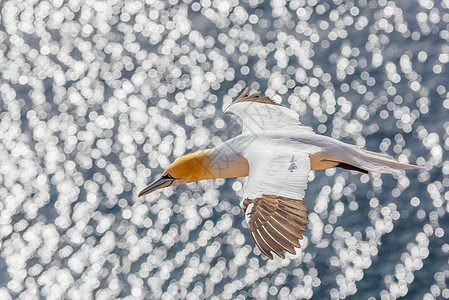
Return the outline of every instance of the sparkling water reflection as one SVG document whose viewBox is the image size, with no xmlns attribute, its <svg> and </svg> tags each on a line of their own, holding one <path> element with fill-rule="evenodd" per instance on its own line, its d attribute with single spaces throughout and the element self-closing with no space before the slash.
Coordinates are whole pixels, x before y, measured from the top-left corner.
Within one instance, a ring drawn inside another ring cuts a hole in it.
<svg viewBox="0 0 449 300">
<path fill-rule="evenodd" d="M 449 246 L 444 237 L 449 225 L 449 119 L 448 66 L 449 60 L 449 2 L 428 0 L 288 1 L 175 1 L 2 1 L 0 27 L 0 298 L 105 299 L 122 297 L 143 298 L 200 298 L 216 296 L 224 299 L 265 298 L 326 298 L 389 299 L 403 296 L 418 299 L 449 298 Z M 139 190 L 173 160 L 189 152 L 219 144 L 241 130 L 237 120 L 221 112 L 247 85 L 299 112 L 301 121 L 323 134 L 395 156 L 398 160 L 422 165 L 426 169 L 399 175 L 367 175 L 332 169 L 309 174 L 311 180 L 306 197 L 310 222 L 299 255 L 267 261 L 254 246 L 238 204 L 244 179 L 206 181 L 156 192 L 143 199 L 136 197 Z"/>
</svg>

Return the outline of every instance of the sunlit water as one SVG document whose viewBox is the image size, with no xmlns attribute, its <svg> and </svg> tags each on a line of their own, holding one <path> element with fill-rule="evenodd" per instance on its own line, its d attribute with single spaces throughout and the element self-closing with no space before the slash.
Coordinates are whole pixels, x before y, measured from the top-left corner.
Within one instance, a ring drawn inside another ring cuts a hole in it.
<svg viewBox="0 0 449 300">
<path fill-rule="evenodd" d="M 449 1 L 418 0 L 298 1 L 184 1 L 54 1 L 0 1 L 0 299 L 70 298 L 74 299 L 149 298 L 200 298 L 216 296 L 223 299 L 268 298 L 313 298 L 392 299 L 403 296 L 408 299 L 449 298 L 449 215 L 449 73 Z M 301 121 L 323 134 L 425 167 L 402 175 L 368 175 L 335 169 L 312 173 L 306 196 L 310 223 L 298 255 L 269 261 L 255 248 L 239 205 L 244 179 L 206 181 L 160 191 L 140 199 L 136 194 L 174 159 L 186 153 L 213 146 L 241 132 L 237 119 L 221 112 L 248 85 L 300 113 Z"/>
</svg>

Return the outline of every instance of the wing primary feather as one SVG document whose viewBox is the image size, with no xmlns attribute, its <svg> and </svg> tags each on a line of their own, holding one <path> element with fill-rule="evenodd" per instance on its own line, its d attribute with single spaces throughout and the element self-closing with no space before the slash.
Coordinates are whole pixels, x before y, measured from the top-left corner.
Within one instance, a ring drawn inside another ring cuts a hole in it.
<svg viewBox="0 0 449 300">
<path fill-rule="evenodd" d="M 303 226 L 301 226 L 301 227 L 294 223 L 289 220 L 282 215 L 277 212 L 276 211 L 276 215 L 282 220 L 278 220 L 280 224 L 281 224 L 286 228 L 290 230 L 295 236 L 300 238 L 301 240 L 303 237 L 302 232 L 305 231 L 305 227 Z"/>
<path fill-rule="evenodd" d="M 281 106 L 283 106 L 266 96 L 260 97 L 261 92 L 256 92 L 250 95 L 249 94 L 249 89 L 247 86 L 242 93 L 231 105 L 241 102 L 252 102 L 250 101 L 256 102 L 274 105 Z"/>
<path fill-rule="evenodd" d="M 271 250 L 273 250 L 266 242 L 263 238 L 261 234 L 259 229 L 258 229 L 254 232 L 258 234 L 253 235 L 258 239 L 258 242 L 261 247 L 262 245 L 261 249 L 265 255 L 271 259 L 273 259 L 273 255 L 271 254 Z"/>
<path fill-rule="evenodd" d="M 278 252 L 279 251 L 275 248 L 275 244 L 276 244 L 269 236 L 264 229 L 263 225 L 260 229 L 257 229 L 258 232 L 261 238 L 270 249 L 270 250 L 279 255 Z"/>
<path fill-rule="evenodd" d="M 285 234 L 288 234 L 288 239 L 295 247 L 299 248 L 301 247 L 299 241 L 298 242 L 299 237 L 298 234 L 291 230 L 286 226 L 284 226 L 284 224 L 280 222 L 275 218 L 272 219 L 279 225 L 279 228 L 283 228 L 286 230 Z M 301 237 L 302 239 L 302 234 Z"/>
<path fill-rule="evenodd" d="M 292 254 L 295 254 L 294 248 L 289 240 L 273 226 L 269 220 L 266 224 L 268 225 L 265 228 L 272 237 L 275 238 L 278 243 L 286 250 Z"/>
<path fill-rule="evenodd" d="M 271 259 L 273 259 L 273 257 L 268 246 L 257 231 L 256 230 L 253 234 L 253 237 L 262 253 L 263 253 L 268 257 Z"/>
<path fill-rule="evenodd" d="M 279 203 L 283 205 L 293 209 L 298 210 L 305 211 L 307 210 L 305 205 L 305 201 L 303 200 L 294 200 L 288 201 L 286 197 L 285 200 Z M 298 203 L 302 205 L 298 206 Z"/>
<path fill-rule="evenodd" d="M 259 240 L 260 239 L 256 238 L 255 232 L 254 232 L 250 230 L 250 233 L 256 245 L 262 253 L 263 253 L 268 257 L 271 259 L 273 259 L 273 257 L 270 252 L 266 252 L 262 246 L 259 242 Z"/>
<path fill-rule="evenodd" d="M 306 209 L 302 209 L 297 207 L 298 208 L 293 208 L 286 206 L 281 203 L 280 203 L 278 207 L 278 209 L 283 211 L 286 213 L 300 217 L 303 217 L 305 214 L 306 216 Z"/>
<path fill-rule="evenodd" d="M 283 253 L 283 249 L 284 249 L 269 233 L 264 226 L 261 227 L 262 230 L 260 230 L 262 238 L 266 241 L 270 248 L 279 256 L 283 258 L 285 258 L 285 256 Z"/>
<path fill-rule="evenodd" d="M 290 231 L 280 224 L 278 224 L 280 223 L 276 220 L 275 219 L 273 223 L 277 223 L 278 226 L 276 230 L 281 231 L 290 244 L 294 245 L 296 247 L 300 247 L 300 245 L 298 241 L 298 237 L 295 235 Z"/>
<path fill-rule="evenodd" d="M 288 219 L 292 221 L 295 221 L 296 224 L 301 224 L 301 225 L 305 224 L 309 224 L 308 223 L 307 217 L 303 217 L 293 213 L 291 213 L 282 209 L 283 208 L 279 208 L 278 211 L 278 213 L 281 213 L 285 214 L 286 218 L 288 215 Z M 305 232 L 305 228 L 304 226 L 304 230 Z"/>
</svg>

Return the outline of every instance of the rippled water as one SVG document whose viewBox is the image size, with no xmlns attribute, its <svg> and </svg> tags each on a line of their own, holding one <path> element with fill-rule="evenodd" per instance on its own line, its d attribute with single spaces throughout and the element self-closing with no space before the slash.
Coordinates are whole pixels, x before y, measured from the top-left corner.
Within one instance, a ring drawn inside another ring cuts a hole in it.
<svg viewBox="0 0 449 300">
<path fill-rule="evenodd" d="M 200 298 L 216 296 L 220 298 L 316 298 L 390 299 L 404 296 L 408 299 L 449 298 L 449 246 L 446 234 L 449 229 L 449 102 L 447 65 L 449 61 L 449 1 L 385 1 L 252 0 L 152 1 L 1 1 L 0 28 L 0 298 L 99 299 L 126 297 L 138 298 Z M 426 167 L 400 175 L 367 175 L 334 169 L 312 173 L 306 197 L 310 222 L 299 255 L 269 261 L 254 247 L 239 205 L 244 178 L 199 182 L 137 198 L 137 193 L 174 159 L 192 151 L 211 147 L 241 132 L 238 120 L 221 112 L 247 85 L 299 112 L 302 122 L 313 127 L 317 132 Z"/>
</svg>

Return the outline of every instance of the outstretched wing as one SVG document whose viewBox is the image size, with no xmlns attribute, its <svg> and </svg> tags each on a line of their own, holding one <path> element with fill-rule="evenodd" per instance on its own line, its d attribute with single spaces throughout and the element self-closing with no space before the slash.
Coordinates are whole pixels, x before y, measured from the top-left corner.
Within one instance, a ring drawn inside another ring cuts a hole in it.
<svg viewBox="0 0 449 300">
<path fill-rule="evenodd" d="M 273 259 L 272 252 L 283 258 L 285 250 L 295 255 L 295 248 L 301 247 L 298 240 L 303 238 L 302 233 L 306 230 L 305 226 L 308 222 L 304 199 L 310 168 L 310 161 L 307 151 L 290 150 L 283 147 L 269 147 L 265 145 L 261 147 L 254 146 L 254 151 L 250 150 L 246 156 L 250 166 L 249 177 L 245 189 L 242 204 L 250 233 L 258 248 L 269 258 Z"/>
<path fill-rule="evenodd" d="M 294 127 L 296 130 L 301 129 L 309 131 L 313 131 L 311 128 L 303 125 L 299 122 L 299 115 L 294 111 L 266 97 L 261 97 L 259 92 L 250 95 L 248 94 L 249 88 L 246 88 L 242 94 L 225 110 L 225 113 L 231 113 L 236 115 L 243 121 L 243 134 L 256 134 L 265 131 L 288 127 Z"/>
</svg>

